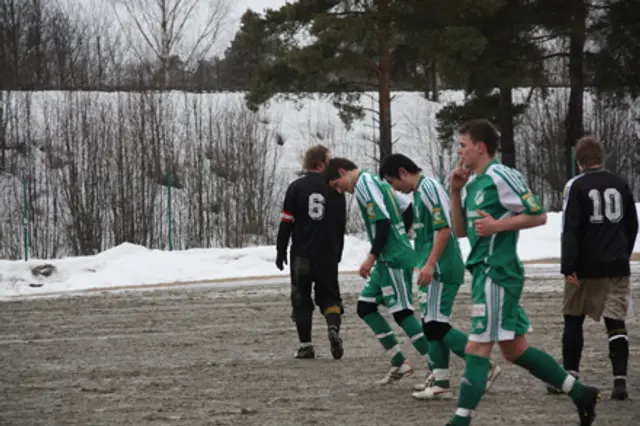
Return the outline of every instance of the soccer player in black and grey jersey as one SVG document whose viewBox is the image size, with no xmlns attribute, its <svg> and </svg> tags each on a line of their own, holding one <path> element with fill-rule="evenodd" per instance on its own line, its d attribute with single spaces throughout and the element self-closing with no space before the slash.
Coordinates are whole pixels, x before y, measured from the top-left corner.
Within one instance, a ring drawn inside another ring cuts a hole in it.
<svg viewBox="0 0 640 426">
<path fill-rule="evenodd" d="M 307 150 L 304 161 L 305 173 L 290 184 L 286 192 L 277 239 L 277 251 L 276 266 L 282 271 L 287 261 L 287 249 L 290 237 L 292 239 L 291 252 L 291 298 L 293 309 L 292 317 L 295 322 L 300 344 L 294 357 L 304 359 L 314 359 L 315 353 L 311 340 L 314 303 L 310 294 L 314 283 L 315 303 L 326 320 L 332 356 L 339 360 L 343 355 L 343 347 L 339 332 L 343 310 L 338 279 L 338 265 L 342 256 L 346 223 L 346 203 L 344 195 L 339 193 L 326 184 L 323 173 L 326 164 L 329 160 L 329 151 L 324 145 L 316 145 Z"/>
<path fill-rule="evenodd" d="M 575 155 L 581 173 L 566 184 L 564 193 L 561 272 L 566 278 L 563 307 L 564 329 L 562 340 L 564 369 L 577 376 L 583 347 L 583 324 L 586 314 L 596 321 L 603 317 L 608 334 L 610 356 L 614 378 L 613 399 L 623 400 L 628 398 L 626 381 L 629 346 L 625 323 L 630 301 L 630 260 L 638 231 L 638 219 L 632 192 L 625 180 L 604 169 L 604 149 L 602 143 L 592 136 L 586 136 L 577 143 Z"/>
</svg>

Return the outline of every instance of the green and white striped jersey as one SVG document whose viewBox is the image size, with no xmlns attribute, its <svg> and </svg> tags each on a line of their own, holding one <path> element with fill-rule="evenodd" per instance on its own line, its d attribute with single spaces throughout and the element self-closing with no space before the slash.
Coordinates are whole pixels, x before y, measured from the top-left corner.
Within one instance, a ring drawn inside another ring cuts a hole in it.
<svg viewBox="0 0 640 426">
<path fill-rule="evenodd" d="M 437 231 L 448 227 L 452 229 L 450 199 L 446 191 L 437 180 L 422 175 L 414 194 L 414 211 L 415 251 L 417 258 L 417 266 L 422 267 L 430 256 L 434 246 Z M 434 278 L 446 284 L 462 284 L 464 280 L 464 263 L 455 232 L 451 232 L 446 246 L 437 263 Z"/>
<path fill-rule="evenodd" d="M 383 181 L 377 176 L 363 170 L 359 173 L 356 183 L 354 192 L 366 227 L 369 239 L 372 245 L 375 237 L 375 221 L 389 219 L 391 223 L 391 229 L 384 247 L 377 260 L 383 262 L 394 268 L 413 268 L 415 264 L 415 253 L 404 227 L 401 206 L 392 187 L 387 183 Z"/>
<path fill-rule="evenodd" d="M 471 270 L 475 265 L 481 265 L 489 271 L 489 275 L 498 285 L 516 290 L 522 286 L 524 277 L 524 268 L 517 254 L 517 246 L 519 231 L 511 231 L 503 232 L 486 237 L 481 237 L 476 234 L 475 221 L 482 217 L 476 212 L 480 210 L 486 212 L 496 219 L 501 219 L 520 214 L 536 215 L 543 214 L 544 210 L 537 196 L 531 192 L 520 173 L 514 169 L 501 164 L 494 160 L 490 163 L 482 174 L 472 176 L 465 186 L 461 195 L 465 218 L 467 234 L 471 248 L 466 264 L 467 268 Z"/>
</svg>

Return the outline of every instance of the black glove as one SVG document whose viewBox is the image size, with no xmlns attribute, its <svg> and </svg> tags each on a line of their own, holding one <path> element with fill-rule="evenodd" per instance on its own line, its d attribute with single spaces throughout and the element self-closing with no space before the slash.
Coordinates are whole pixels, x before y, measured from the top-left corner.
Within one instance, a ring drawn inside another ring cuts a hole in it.
<svg viewBox="0 0 640 426">
<path fill-rule="evenodd" d="M 287 263 L 287 259 L 286 252 L 278 251 L 275 264 L 277 268 L 281 271 L 284 269 L 284 265 L 288 264 Z"/>
</svg>

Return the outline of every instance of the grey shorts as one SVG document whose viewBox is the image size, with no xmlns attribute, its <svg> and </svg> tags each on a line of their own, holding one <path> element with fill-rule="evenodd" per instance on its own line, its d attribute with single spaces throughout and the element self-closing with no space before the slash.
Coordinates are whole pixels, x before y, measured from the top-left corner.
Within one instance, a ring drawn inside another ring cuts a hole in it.
<svg viewBox="0 0 640 426">
<path fill-rule="evenodd" d="M 563 308 L 563 314 L 568 315 L 579 316 L 586 315 L 597 321 L 604 317 L 622 321 L 626 320 L 629 308 L 631 295 L 630 292 L 630 277 L 612 277 L 608 278 L 588 279 L 581 279 L 579 288 L 565 281 L 565 286 Z"/>
</svg>

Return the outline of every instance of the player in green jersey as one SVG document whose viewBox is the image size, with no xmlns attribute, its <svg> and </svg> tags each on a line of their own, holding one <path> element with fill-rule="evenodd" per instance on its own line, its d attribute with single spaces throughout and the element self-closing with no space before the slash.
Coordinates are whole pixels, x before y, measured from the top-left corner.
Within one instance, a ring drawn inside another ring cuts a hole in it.
<svg viewBox="0 0 640 426">
<path fill-rule="evenodd" d="M 413 193 L 415 248 L 417 256 L 417 265 L 420 270 L 418 277 L 418 294 L 423 322 L 423 330 L 429 344 L 429 355 L 433 369 L 424 385 L 416 385 L 413 397 L 421 400 L 448 399 L 454 397 L 450 385 L 449 363 L 450 351 L 464 359 L 468 340 L 466 335 L 450 325 L 452 310 L 457 293 L 464 280 L 465 267 L 457 239 L 451 231 L 450 204 L 449 196 L 439 182 L 422 174 L 422 170 L 409 158 L 402 154 L 391 154 L 383 159 L 379 173 L 395 190 L 405 194 Z M 501 368 L 492 362 L 487 383 L 487 390 L 501 372 Z"/>
<path fill-rule="evenodd" d="M 362 277 L 368 280 L 361 292 L 357 306 L 357 313 L 373 331 L 391 358 L 391 369 L 378 384 L 389 384 L 413 373 L 413 369 L 399 348 L 397 338 L 390 325 L 378 311 L 378 305 L 384 305 L 407 335 L 418 352 L 428 360 L 428 344 L 419 321 L 414 314 L 412 304 L 412 276 L 415 263 L 415 254 L 405 230 L 402 213 L 396 196 L 392 188 L 377 176 L 360 169 L 350 160 L 343 158 L 332 158 L 325 169 L 325 177 L 330 186 L 355 195 L 372 246 L 370 252 L 358 271 Z"/>
<path fill-rule="evenodd" d="M 530 328 L 528 317 L 519 302 L 524 287 L 524 267 L 517 254 L 518 230 L 542 226 L 546 221 L 546 215 L 536 195 L 531 192 L 520 173 L 513 169 L 498 163 L 494 158 L 498 147 L 499 133 L 488 120 L 473 120 L 460 127 L 460 146 L 458 152 L 462 160 L 451 176 L 452 220 L 457 237 L 468 237 L 471 249 L 465 265 L 472 274 L 472 321 L 465 359 L 465 372 L 460 386 L 458 408 L 454 416 L 447 425 L 454 426 L 468 426 L 484 392 L 490 366 L 489 356 L 494 344 L 498 343 L 505 359 L 529 371 L 532 375 L 570 395 L 578 410 L 581 426 L 590 426 L 595 418 L 595 407 L 601 396 L 599 389 L 584 385 L 565 370 L 548 353 L 528 345 L 526 334 Z"/>
</svg>

